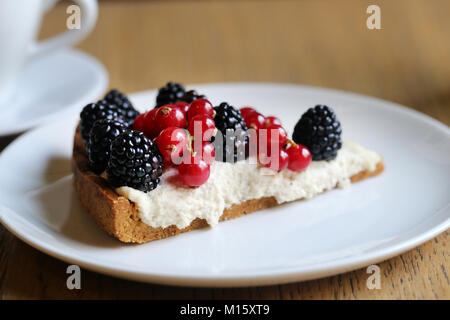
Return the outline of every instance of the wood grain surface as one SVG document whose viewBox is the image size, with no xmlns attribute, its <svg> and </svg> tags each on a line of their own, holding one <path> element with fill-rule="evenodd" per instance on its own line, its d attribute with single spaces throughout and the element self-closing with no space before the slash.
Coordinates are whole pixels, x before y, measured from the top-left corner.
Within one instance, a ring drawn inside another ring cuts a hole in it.
<svg viewBox="0 0 450 320">
<path fill-rule="evenodd" d="M 95 30 L 79 47 L 102 61 L 110 73 L 110 85 L 128 93 L 158 87 L 171 80 L 187 83 L 250 81 L 285 82 L 335 88 L 361 93 L 397 102 L 418 110 L 450 125 L 450 18 L 450 2 L 445 0 L 407 0 L 385 1 L 344 0 L 264 1 L 100 1 L 99 20 Z M 448 231 L 408 252 L 379 264 L 381 271 L 381 289 L 369 290 L 366 285 L 368 275 L 365 268 L 333 277 L 299 283 L 254 288 L 204 289 L 152 285 L 122 280 L 82 270 L 82 290 L 68 290 L 66 286 L 66 264 L 29 247 L 0 226 L 0 299 L 90 299 L 94 298 L 155 299 L 195 298 L 272 299 L 450 299 Z M 45 16 L 41 38 L 64 30 L 67 3 L 61 3 Z M 381 30 L 366 29 L 366 7 L 375 3 L 381 7 Z M 0 139 L 0 150 L 6 146 L 14 137 Z M 63 170 L 70 171 L 69 163 L 61 163 Z"/>
</svg>

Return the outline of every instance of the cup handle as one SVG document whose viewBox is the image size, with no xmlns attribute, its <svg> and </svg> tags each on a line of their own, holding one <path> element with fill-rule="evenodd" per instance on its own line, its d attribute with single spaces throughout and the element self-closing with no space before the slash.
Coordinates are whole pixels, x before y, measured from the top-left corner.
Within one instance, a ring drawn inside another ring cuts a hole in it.
<svg viewBox="0 0 450 320">
<path fill-rule="evenodd" d="M 73 0 L 80 8 L 81 18 L 80 29 L 75 29 L 69 30 L 45 40 L 37 42 L 31 45 L 29 58 L 33 58 L 40 55 L 59 48 L 64 47 L 72 46 L 78 43 L 86 37 L 91 32 L 95 25 L 98 14 L 98 5 L 96 0 Z"/>
</svg>

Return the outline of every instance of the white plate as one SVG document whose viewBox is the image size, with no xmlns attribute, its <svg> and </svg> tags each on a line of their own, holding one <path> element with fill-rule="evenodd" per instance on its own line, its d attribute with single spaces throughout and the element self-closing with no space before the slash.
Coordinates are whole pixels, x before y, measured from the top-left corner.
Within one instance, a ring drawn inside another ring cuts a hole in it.
<svg viewBox="0 0 450 320">
<path fill-rule="evenodd" d="M 149 282 L 194 286 L 248 286 L 290 282 L 327 276 L 351 270 L 384 260 L 414 247 L 446 230 L 450 223 L 449 197 L 450 193 L 450 135 L 448 127 L 418 112 L 381 100 L 337 91 L 290 85 L 270 84 L 237 84 L 194 85 L 215 103 L 226 101 L 236 105 L 252 104 L 265 114 L 275 114 L 281 117 L 287 128 L 292 129 L 296 121 L 307 108 L 321 102 L 334 107 L 341 121 L 345 138 L 351 138 L 383 155 L 387 170 L 380 176 L 355 184 L 349 189 L 331 191 L 308 201 L 301 201 L 258 212 L 219 224 L 217 228 L 199 230 L 142 245 L 125 245 L 105 234 L 82 209 L 73 190 L 69 168 L 75 119 L 70 119 L 37 129 L 20 137 L 0 155 L 0 201 L 4 206 L 0 211 L 0 220 L 9 230 L 29 244 L 53 256 L 89 269 L 115 276 Z M 142 108 L 154 105 L 155 91 L 133 94 L 132 99 Z"/>
<path fill-rule="evenodd" d="M 72 49 L 62 49 L 51 54 L 36 58 L 27 64 L 19 75 L 13 97 L 4 105 L 0 105 L 0 118 L 2 122 L 0 129 L 0 136 L 4 136 L 19 133 L 41 124 L 48 123 L 64 115 L 79 113 L 81 107 L 93 100 L 99 98 L 106 88 L 108 83 L 108 75 L 102 64 L 88 54 Z"/>
</svg>

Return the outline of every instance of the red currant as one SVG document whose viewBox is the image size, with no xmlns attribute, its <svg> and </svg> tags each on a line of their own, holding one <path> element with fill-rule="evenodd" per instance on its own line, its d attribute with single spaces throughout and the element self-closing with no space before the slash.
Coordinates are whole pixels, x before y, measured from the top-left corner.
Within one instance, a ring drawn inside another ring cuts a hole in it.
<svg viewBox="0 0 450 320">
<path fill-rule="evenodd" d="M 312 160 L 312 156 L 308 148 L 300 144 L 290 144 L 290 145 L 286 150 L 289 156 L 289 161 L 288 168 L 293 171 L 297 172 L 305 169 L 308 167 Z"/>
<path fill-rule="evenodd" d="M 210 139 L 215 133 L 216 129 L 214 121 L 210 116 L 206 115 L 197 115 L 189 120 L 188 130 L 195 140 L 201 141 L 205 141 Z"/>
<path fill-rule="evenodd" d="M 205 183 L 208 179 L 210 175 L 210 166 L 205 160 L 197 158 L 191 157 L 189 163 L 183 161 L 178 167 L 178 171 L 179 177 L 183 183 L 189 186 L 194 187 L 199 186 Z"/>
<path fill-rule="evenodd" d="M 143 131 L 144 121 L 145 113 L 140 113 L 135 119 L 132 126 L 133 130 L 141 131 L 141 132 Z"/>
<path fill-rule="evenodd" d="M 155 118 L 156 112 L 158 111 L 158 107 L 153 109 L 145 113 L 143 120 L 143 125 L 142 129 L 147 138 L 152 139 L 156 137 L 159 133 Z"/>
<path fill-rule="evenodd" d="M 155 142 L 160 152 L 163 157 L 165 164 L 179 164 L 182 156 L 187 147 L 188 141 L 188 135 L 185 129 L 174 127 L 169 127 L 164 129 L 155 140 Z"/>
<path fill-rule="evenodd" d="M 265 154 L 260 155 L 260 161 L 262 157 L 264 160 L 263 166 L 264 166 L 273 170 L 278 171 L 284 170 L 288 165 L 289 161 L 289 156 L 285 149 L 280 147 L 279 149 L 278 147 L 278 151 L 275 155 L 273 152 L 269 152 Z"/>
<path fill-rule="evenodd" d="M 187 112 L 187 115 L 188 119 L 192 119 L 194 117 L 198 115 L 207 115 L 211 117 L 215 116 L 214 115 L 214 111 L 213 106 L 209 100 L 205 99 L 197 99 L 191 103 Z"/>
<path fill-rule="evenodd" d="M 244 107 L 240 109 L 241 114 L 244 119 L 246 118 L 247 114 L 251 113 L 252 112 L 256 112 L 256 110 L 254 108 L 250 107 Z"/>
<path fill-rule="evenodd" d="M 267 145 L 268 147 L 274 144 L 279 144 L 277 145 L 282 146 L 287 140 L 287 133 L 285 129 L 282 126 L 278 125 L 272 125 L 268 127 L 267 128 Z"/>
<path fill-rule="evenodd" d="M 206 163 L 210 165 L 214 162 L 215 158 L 215 149 L 213 144 L 207 141 L 203 141 L 201 147 L 201 149 L 196 145 L 196 141 L 194 141 L 193 144 L 194 157 L 197 159 L 203 159 Z"/>
<path fill-rule="evenodd" d="M 186 124 L 186 118 L 182 111 L 177 107 L 173 105 L 164 105 L 158 109 L 155 115 L 155 119 L 158 129 L 159 133 L 164 129 L 170 127 L 175 127 L 184 128 Z"/>
<path fill-rule="evenodd" d="M 173 104 L 182 111 L 185 116 L 186 116 L 187 112 L 189 108 L 189 103 L 182 101 L 180 101 Z"/>
<path fill-rule="evenodd" d="M 244 119 L 248 128 L 252 128 L 256 130 L 266 128 L 266 121 L 265 117 L 261 114 L 255 111 L 253 112 L 247 113 L 245 118 Z"/>
<path fill-rule="evenodd" d="M 273 116 L 269 116 L 265 118 L 266 122 L 266 126 L 268 127 L 274 125 L 280 125 L 281 127 L 282 123 L 281 122 L 277 117 Z"/>
</svg>

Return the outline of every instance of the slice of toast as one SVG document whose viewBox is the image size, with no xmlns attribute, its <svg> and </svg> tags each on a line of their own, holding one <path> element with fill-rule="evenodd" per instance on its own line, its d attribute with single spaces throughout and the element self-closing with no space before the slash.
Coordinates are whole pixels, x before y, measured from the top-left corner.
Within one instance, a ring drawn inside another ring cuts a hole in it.
<svg viewBox="0 0 450 320">
<path fill-rule="evenodd" d="M 208 226 L 206 220 L 198 218 L 192 221 L 188 227 L 180 229 L 174 225 L 164 228 L 155 228 L 148 225 L 141 221 L 137 206 L 126 198 L 117 194 L 115 190 L 109 186 L 106 180 L 102 177 L 90 171 L 88 165 L 88 160 L 86 155 L 84 142 L 77 127 L 74 139 L 73 155 L 72 160 L 72 167 L 74 178 L 75 189 L 82 205 L 90 214 L 101 228 L 121 241 L 129 243 L 143 243 L 172 236 L 181 233 Z M 277 201 L 274 197 L 264 197 L 266 198 L 254 199 L 226 208 L 220 218 L 220 221 L 235 218 L 254 211 L 279 205 Z M 359 181 L 379 174 L 385 169 L 382 160 L 377 165 L 374 171 L 364 170 L 354 175 L 350 178 L 351 182 Z"/>
</svg>

